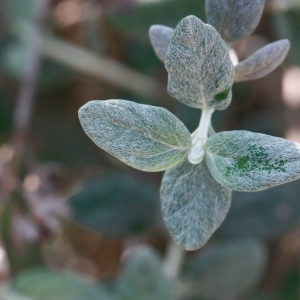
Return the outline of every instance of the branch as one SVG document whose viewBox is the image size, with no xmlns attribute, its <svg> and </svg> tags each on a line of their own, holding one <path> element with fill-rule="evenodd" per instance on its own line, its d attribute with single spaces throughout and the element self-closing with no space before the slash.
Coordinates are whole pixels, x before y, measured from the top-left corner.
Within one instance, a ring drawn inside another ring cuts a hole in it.
<svg viewBox="0 0 300 300">
<path fill-rule="evenodd" d="M 49 36 L 45 38 L 44 43 L 43 52 L 46 57 L 59 62 L 77 71 L 97 78 L 115 86 L 147 98 L 155 98 L 164 93 L 161 84 L 150 77 L 134 70 L 106 56 L 92 53 L 85 49 L 54 37 Z"/>
</svg>

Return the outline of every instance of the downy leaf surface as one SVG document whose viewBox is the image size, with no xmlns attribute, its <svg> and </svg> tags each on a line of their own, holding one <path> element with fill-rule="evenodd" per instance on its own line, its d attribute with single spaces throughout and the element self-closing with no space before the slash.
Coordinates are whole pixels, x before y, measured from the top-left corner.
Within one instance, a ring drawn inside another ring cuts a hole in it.
<svg viewBox="0 0 300 300">
<path fill-rule="evenodd" d="M 286 57 L 290 48 L 290 42 L 287 40 L 281 40 L 270 44 L 260 49 L 253 54 L 245 60 L 239 63 L 235 68 L 235 81 L 237 82 L 258 79 L 267 75 L 277 68 L 284 60 Z"/>
<path fill-rule="evenodd" d="M 224 220 L 228 212 L 231 202 L 231 190 L 228 189 L 217 183 L 210 173 L 204 161 L 196 165 L 191 164 L 187 159 L 180 164 L 166 171 L 162 180 L 161 193 L 161 203 L 164 220 L 173 238 L 179 246 L 187 250 L 195 250 L 203 246 Z"/>
<path fill-rule="evenodd" d="M 221 110 L 227 108 L 231 101 L 232 94 L 231 89 L 234 79 L 234 69 L 229 56 L 228 47 L 222 39 L 217 31 L 211 26 L 204 23 L 195 16 L 188 16 L 181 21 L 175 29 L 166 55 L 165 66 L 169 74 L 168 79 L 168 94 L 179 101 L 191 107 L 203 109 L 212 108 Z"/>
<path fill-rule="evenodd" d="M 280 138 L 258 133 L 254 133 L 246 131 L 231 131 L 218 133 L 210 137 L 205 144 L 206 150 L 206 161 L 209 169 L 214 178 L 222 185 L 234 190 L 241 191 L 259 191 L 300 178 L 300 144 Z"/>
<path fill-rule="evenodd" d="M 227 43 L 230 43 L 244 39 L 248 36 L 254 31 L 258 24 L 261 18 L 263 11 L 265 0 L 206 0 L 206 12 L 208 23 L 215 27 L 222 37 Z"/>
<path fill-rule="evenodd" d="M 165 58 L 171 39 L 172 36 L 174 32 L 174 29 L 170 27 L 161 25 L 152 25 L 149 30 L 149 34 L 150 40 L 156 55 L 163 63 L 165 62 Z"/>
<path fill-rule="evenodd" d="M 79 118 L 82 126 L 87 135 L 91 138 L 96 145 L 119 159 L 123 162 L 139 170 L 152 172 L 165 170 L 179 163 L 187 154 L 191 145 L 191 140 L 190 133 L 181 121 L 168 111 L 163 108 L 139 104 L 130 101 L 122 100 L 109 100 L 105 101 L 90 101 L 79 109 Z"/>
</svg>

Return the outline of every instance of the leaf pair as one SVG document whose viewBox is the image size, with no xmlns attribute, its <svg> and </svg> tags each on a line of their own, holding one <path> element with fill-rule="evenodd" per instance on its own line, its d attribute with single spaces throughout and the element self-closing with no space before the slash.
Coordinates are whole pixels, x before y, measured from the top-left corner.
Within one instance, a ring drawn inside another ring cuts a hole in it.
<svg viewBox="0 0 300 300">
<path fill-rule="evenodd" d="M 265 0 L 249 0 L 245 1 L 237 0 L 227 0 L 223 1 L 215 0 L 206 0 L 206 11 L 208 23 L 215 27 L 223 39 L 228 43 L 236 42 L 245 38 L 251 34 L 257 26 L 262 14 Z M 245 81 L 258 79 L 267 75 L 276 69 L 285 59 L 290 48 L 290 42 L 287 40 L 281 40 L 270 44 L 260 49 L 245 60 L 239 63 L 235 68 L 235 82 Z M 174 31 L 172 28 L 161 25 L 152 25 L 149 31 L 149 34 L 152 45 L 156 54 L 161 61 L 166 64 L 167 71 L 169 66 L 167 66 L 166 55 L 168 51 L 168 47 L 172 45 L 171 41 Z M 191 35 L 199 35 L 198 38 L 203 37 L 204 31 L 196 31 L 190 30 Z M 185 104 L 193 107 L 197 107 L 191 102 L 184 101 Z M 174 94 L 171 89 L 169 93 L 181 102 Z M 221 56 L 216 56 L 215 59 L 220 60 Z M 211 36 L 216 36 L 212 32 Z M 172 53 L 174 52 L 169 49 Z"/>
<path fill-rule="evenodd" d="M 108 100 L 106 101 L 90 101 L 79 109 L 79 118 L 84 131 L 98 146 L 127 164 L 140 170 L 152 172 L 166 170 L 180 163 L 187 155 L 191 147 L 191 137 L 189 131 L 179 119 L 163 108 L 139 104 L 124 100 Z M 214 177 L 220 184 L 234 190 L 245 191 L 256 191 L 297 179 L 300 175 L 300 145 L 284 139 L 246 131 L 232 131 L 218 133 L 208 138 L 205 144 L 207 166 Z"/>
<path fill-rule="evenodd" d="M 255 30 L 262 16 L 265 0 L 225 0 L 221 1 L 217 0 L 206 0 L 206 13 L 208 23 L 215 27 L 225 41 L 229 44 L 245 39 Z M 240 63 L 235 68 L 235 82 L 258 79 L 267 75 L 277 68 L 282 63 L 286 57 L 290 47 L 290 44 L 288 40 L 281 40 L 270 44 L 258 50 L 248 58 Z"/>
</svg>

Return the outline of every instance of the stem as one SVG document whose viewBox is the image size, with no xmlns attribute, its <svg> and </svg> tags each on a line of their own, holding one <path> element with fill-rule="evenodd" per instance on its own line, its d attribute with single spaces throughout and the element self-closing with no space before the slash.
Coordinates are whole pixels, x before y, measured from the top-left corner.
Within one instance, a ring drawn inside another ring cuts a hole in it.
<svg viewBox="0 0 300 300">
<path fill-rule="evenodd" d="M 239 62 L 239 59 L 237 55 L 237 54 L 233 48 L 229 47 L 229 55 L 232 63 L 235 68 L 236 64 L 237 66 Z"/>
<path fill-rule="evenodd" d="M 93 53 L 81 47 L 54 37 L 49 36 L 45 38 L 43 52 L 46 57 L 59 62 L 75 70 L 90 76 L 97 78 L 115 86 L 144 97 L 150 98 L 154 98 L 164 93 L 160 84 L 155 80 L 149 76 L 145 75 L 134 70 L 115 60 L 103 55 Z"/>
<path fill-rule="evenodd" d="M 204 145 L 205 142 L 208 137 L 208 131 L 211 124 L 211 117 L 214 111 L 214 109 L 203 109 L 200 121 L 199 126 L 196 130 L 192 135 L 192 146 L 189 153 L 188 158 L 191 164 L 199 164 L 203 159 L 205 154 Z"/>
<path fill-rule="evenodd" d="M 166 259 L 165 260 L 163 266 L 163 268 L 165 276 L 171 279 L 176 279 L 178 276 L 184 259 L 185 253 L 186 252 L 179 247 L 178 247 L 176 243 L 172 241 L 169 245 L 167 249 Z"/>
<path fill-rule="evenodd" d="M 214 109 L 204 109 L 201 116 L 200 121 L 198 128 L 197 128 L 194 136 L 193 137 L 193 141 L 196 143 L 198 139 L 207 139 L 208 135 L 208 131 L 211 124 L 211 117 L 214 111 Z"/>
</svg>

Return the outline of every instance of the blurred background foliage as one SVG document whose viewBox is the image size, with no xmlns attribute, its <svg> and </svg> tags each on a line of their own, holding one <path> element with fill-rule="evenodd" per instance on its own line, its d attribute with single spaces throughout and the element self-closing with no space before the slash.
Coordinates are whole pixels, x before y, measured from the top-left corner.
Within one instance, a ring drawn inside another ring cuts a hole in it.
<svg viewBox="0 0 300 300">
<path fill-rule="evenodd" d="M 77 109 L 91 99 L 124 99 L 165 107 L 179 117 L 191 131 L 197 126 L 200 112 L 189 108 L 170 98 L 166 93 L 167 75 L 163 65 L 155 56 L 148 38 L 148 28 L 153 24 L 161 24 L 173 27 L 186 15 L 193 14 L 205 21 L 205 0 L 0 0 L 0 212 L 1 216 L 0 261 L 1 299 L 18 300 L 39 299 L 166 300 L 170 299 L 207 300 L 249 299 L 254 300 L 299 299 L 300 275 L 300 185 L 298 181 L 257 193 L 233 193 L 233 203 L 226 220 L 203 249 L 194 252 L 181 254 L 172 241 L 162 221 L 159 205 L 159 187 L 162 173 L 144 173 L 126 166 L 95 146 L 84 133 L 77 118 Z M 268 76 L 259 80 L 234 85 L 232 105 L 225 111 L 213 115 L 213 124 L 216 131 L 239 129 L 265 133 L 300 142 L 300 0 L 268 0 L 259 27 L 249 38 L 233 45 L 240 59 L 244 59 L 263 45 L 282 38 L 291 39 L 291 52 L 283 65 Z M 38 13 L 40 4 L 45 1 L 47 5 L 42 18 Z M 27 108 L 29 117 L 23 123 L 17 122 Z M 177 263 L 179 268 L 176 274 L 165 271 Z"/>
</svg>

